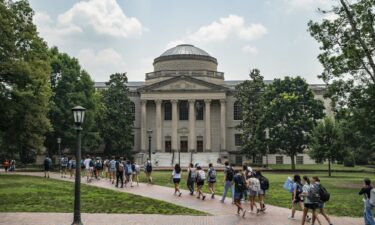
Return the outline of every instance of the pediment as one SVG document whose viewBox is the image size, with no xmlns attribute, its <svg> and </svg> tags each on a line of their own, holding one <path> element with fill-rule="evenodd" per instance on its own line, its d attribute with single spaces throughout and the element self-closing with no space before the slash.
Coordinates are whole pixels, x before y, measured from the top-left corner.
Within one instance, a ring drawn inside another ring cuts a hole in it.
<svg viewBox="0 0 375 225">
<path fill-rule="evenodd" d="M 205 81 L 190 77 L 182 76 L 178 76 L 180 77 L 176 77 L 156 83 L 139 89 L 141 91 L 201 91 L 220 91 L 227 90 L 227 88 L 223 86 L 211 83 Z"/>
</svg>

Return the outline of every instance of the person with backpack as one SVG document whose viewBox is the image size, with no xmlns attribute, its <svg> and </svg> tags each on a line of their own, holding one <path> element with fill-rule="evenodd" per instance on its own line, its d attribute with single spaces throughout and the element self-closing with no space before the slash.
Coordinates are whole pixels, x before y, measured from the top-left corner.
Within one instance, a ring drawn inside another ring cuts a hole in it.
<svg viewBox="0 0 375 225">
<path fill-rule="evenodd" d="M 202 196 L 202 200 L 205 200 L 206 196 L 203 192 L 202 189 L 204 185 L 204 182 L 206 178 L 206 175 L 204 171 L 199 164 L 196 170 L 196 176 L 197 190 L 198 194 L 197 198 L 200 199 L 200 196 Z"/>
<path fill-rule="evenodd" d="M 140 165 L 138 165 L 135 161 L 132 165 L 132 169 L 134 167 L 132 180 L 137 182 L 137 186 L 139 186 L 139 180 L 140 168 L 141 170 Z"/>
<path fill-rule="evenodd" d="M 109 179 L 112 184 L 114 184 L 116 175 L 116 163 L 115 156 L 112 156 L 112 158 L 109 162 Z"/>
<path fill-rule="evenodd" d="M 241 210 L 242 212 L 242 217 L 245 217 L 246 211 L 241 205 L 241 200 L 243 196 L 243 193 L 247 191 L 247 187 L 245 178 L 242 172 L 238 171 L 235 171 L 235 175 L 233 179 L 234 183 L 234 188 L 235 192 L 234 197 L 234 203 L 237 207 L 237 214 L 240 215 Z"/>
<path fill-rule="evenodd" d="M 103 167 L 103 163 L 100 157 L 96 157 L 95 166 L 94 164 L 95 176 L 97 180 L 99 180 L 102 174 Z"/>
<path fill-rule="evenodd" d="M 244 176 L 245 180 L 248 180 L 250 177 L 252 171 L 251 167 L 247 166 L 247 164 L 244 164 L 242 168 L 242 175 Z M 248 191 L 246 191 L 243 193 L 243 197 L 244 201 L 247 201 L 248 199 Z"/>
<path fill-rule="evenodd" d="M 10 170 L 8 171 L 13 171 L 14 173 L 16 165 L 16 162 L 13 158 L 10 162 Z"/>
<path fill-rule="evenodd" d="M 269 188 L 269 180 L 265 177 L 262 175 L 261 171 L 257 170 L 256 173 L 256 178 L 259 180 L 260 184 L 260 188 L 258 192 L 258 196 L 260 207 L 260 211 L 263 212 L 266 210 L 265 203 L 265 198 L 266 192 Z"/>
<path fill-rule="evenodd" d="M 103 171 L 106 181 L 109 177 L 109 160 L 107 156 L 103 162 Z"/>
<path fill-rule="evenodd" d="M 148 158 L 145 164 L 144 168 L 148 183 L 150 184 L 154 183 L 152 181 L 152 168 L 153 170 L 151 162 Z"/>
<path fill-rule="evenodd" d="M 317 186 L 313 184 L 311 184 L 310 180 L 307 176 L 303 176 L 303 192 L 299 195 L 303 197 L 304 206 L 303 210 L 302 223 L 300 224 L 304 225 L 307 218 L 308 218 L 307 215 L 309 210 L 312 210 L 312 224 L 314 224 L 316 219 L 317 219 L 316 211 L 318 204 L 319 200 L 320 202 L 319 190 Z M 320 222 L 319 220 L 319 224 L 321 224 Z"/>
<path fill-rule="evenodd" d="M 231 192 L 232 201 L 232 204 L 234 204 L 234 190 L 233 179 L 235 174 L 233 169 L 230 165 L 228 161 L 225 162 L 224 177 L 224 191 L 222 196 L 221 203 L 225 203 L 224 202 L 229 188 Z"/>
<path fill-rule="evenodd" d="M 76 161 L 74 157 L 73 157 L 69 160 L 68 165 L 68 166 L 70 174 L 70 178 L 73 178 L 74 173 L 75 175 Z"/>
<path fill-rule="evenodd" d="M 211 194 L 211 199 L 214 199 L 215 194 L 215 190 L 216 176 L 217 175 L 212 163 L 209 163 L 208 174 L 207 172 L 208 176 L 207 180 L 208 184 L 208 188 Z"/>
<path fill-rule="evenodd" d="M 363 195 L 365 197 L 363 198 L 364 204 L 364 221 L 366 225 L 375 225 L 375 222 L 373 217 L 373 213 L 372 211 L 375 205 L 375 190 L 372 186 L 371 184 L 371 180 L 369 178 L 365 178 L 363 181 L 363 186 L 359 193 L 359 195 Z"/>
<path fill-rule="evenodd" d="M 180 190 L 179 183 L 180 185 L 181 176 L 181 172 L 182 174 L 181 168 L 179 164 L 175 164 L 175 166 L 172 172 L 172 179 L 174 184 L 175 190 L 174 194 L 175 196 L 178 191 L 178 196 L 181 197 L 182 193 Z"/>
<path fill-rule="evenodd" d="M 95 167 L 96 162 L 94 157 L 91 157 L 91 161 L 89 163 L 89 169 L 91 174 L 90 181 L 93 179 L 94 176 L 97 180 L 96 169 L 96 165 Z"/>
<path fill-rule="evenodd" d="M 123 161 L 123 157 L 120 157 L 116 162 L 116 183 L 115 187 L 118 188 L 119 181 L 121 181 L 121 188 L 123 188 L 124 180 L 123 181 L 125 166 Z"/>
<path fill-rule="evenodd" d="M 256 209 L 256 213 L 259 214 L 260 212 L 260 208 L 257 207 L 256 202 L 256 198 L 258 195 L 259 190 L 260 192 L 260 184 L 259 180 L 255 175 L 255 173 L 251 173 L 251 175 L 249 179 L 247 181 L 249 188 L 248 187 L 249 191 L 250 209 L 252 213 L 254 211 L 254 207 Z"/>
<path fill-rule="evenodd" d="M 291 216 L 288 217 L 288 219 L 295 220 L 295 213 L 297 209 L 298 205 L 303 211 L 304 206 L 303 205 L 302 197 L 301 195 L 303 191 L 303 187 L 300 175 L 296 174 L 295 174 L 293 178 L 293 182 L 291 187 L 292 199 L 292 207 Z"/>
<path fill-rule="evenodd" d="M 187 175 L 188 173 L 187 180 L 187 186 L 190 192 L 190 195 L 193 195 L 194 193 L 194 184 L 196 181 L 196 169 L 194 167 L 193 163 L 190 163 L 187 170 Z"/>
<path fill-rule="evenodd" d="M 63 156 L 60 160 L 61 174 L 61 178 L 65 178 L 67 174 L 67 170 L 69 159 L 68 161 L 68 156 L 67 158 L 64 154 Z"/>
<path fill-rule="evenodd" d="M 132 166 L 129 160 L 126 160 L 125 169 L 125 186 L 126 188 L 126 184 L 129 183 L 130 183 L 130 187 L 133 187 L 132 182 L 132 177 L 133 171 Z"/>
<path fill-rule="evenodd" d="M 325 202 L 327 202 L 329 199 L 330 194 L 329 194 L 325 188 L 321 185 L 319 177 L 315 176 L 313 176 L 312 179 L 312 184 L 316 186 L 319 190 L 320 196 L 320 200 L 317 205 L 317 209 L 319 209 L 320 214 L 322 214 L 329 224 L 330 225 L 332 225 L 332 223 L 330 219 L 327 214 L 326 214 L 324 210 Z"/>
<path fill-rule="evenodd" d="M 44 177 L 46 178 L 50 178 L 49 173 L 52 167 L 52 161 L 50 157 L 48 156 L 46 156 L 44 160 Z"/>
<path fill-rule="evenodd" d="M 91 170 L 90 165 L 92 164 L 91 161 L 92 161 L 89 155 L 87 155 L 84 161 L 83 162 L 83 163 L 85 167 L 86 174 L 87 180 L 87 182 L 89 182 L 91 177 Z"/>
</svg>

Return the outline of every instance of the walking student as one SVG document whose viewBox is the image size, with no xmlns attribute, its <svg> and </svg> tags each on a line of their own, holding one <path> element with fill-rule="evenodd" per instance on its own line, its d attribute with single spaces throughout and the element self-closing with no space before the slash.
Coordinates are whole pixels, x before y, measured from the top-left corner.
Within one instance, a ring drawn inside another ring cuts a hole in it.
<svg viewBox="0 0 375 225">
<path fill-rule="evenodd" d="M 262 175 L 261 171 L 257 170 L 256 172 L 256 176 L 260 183 L 260 188 L 258 193 L 258 197 L 260 206 L 260 211 L 263 212 L 266 210 L 265 203 L 265 198 L 266 192 L 269 188 L 269 180 L 265 177 Z"/>
<path fill-rule="evenodd" d="M 193 163 L 190 163 L 188 168 L 187 171 L 188 176 L 187 177 L 187 186 L 190 192 L 190 195 L 193 195 L 194 193 L 194 184 L 196 181 L 196 169 L 194 167 Z"/>
<path fill-rule="evenodd" d="M 152 184 L 153 180 L 152 182 L 152 168 L 153 170 L 151 162 L 148 158 L 147 160 L 144 168 L 148 183 L 151 184 Z"/>
<path fill-rule="evenodd" d="M 124 173 L 124 169 L 125 165 L 124 167 L 123 157 L 120 157 L 116 162 L 116 183 L 115 187 L 118 188 L 119 181 L 121 181 L 121 188 L 123 188 L 124 180 L 123 181 Z"/>
<path fill-rule="evenodd" d="M 179 164 L 175 164 L 174 170 L 172 172 L 172 177 L 175 189 L 174 195 L 176 195 L 178 192 L 178 196 L 181 197 L 182 193 L 180 190 L 180 186 L 179 188 L 181 177 L 181 172 L 182 174 L 181 168 Z"/>
<path fill-rule="evenodd" d="M 303 176 L 303 191 L 301 195 L 302 196 L 303 196 L 304 207 L 303 211 L 302 222 L 301 224 L 304 225 L 306 220 L 308 211 L 312 209 L 312 224 L 314 224 L 314 223 L 317 218 L 316 212 L 317 206 L 318 201 L 319 203 L 319 199 L 317 199 L 319 196 L 319 191 L 316 186 L 312 185 L 309 178 L 307 176 Z M 317 195 L 313 193 L 317 191 Z"/>
<path fill-rule="evenodd" d="M 302 187 L 303 187 L 300 175 L 296 174 L 293 178 L 293 182 L 292 203 L 292 210 L 291 215 L 288 219 L 295 220 L 295 213 L 297 209 L 298 205 L 303 211 L 304 206 L 303 205 L 302 197 L 301 195 L 303 191 Z"/>
<path fill-rule="evenodd" d="M 69 161 L 68 165 L 69 169 L 70 177 L 71 178 L 75 175 L 76 161 L 74 157 L 72 157 Z"/>
<path fill-rule="evenodd" d="M 110 183 L 111 181 L 113 185 L 114 184 L 116 175 L 116 163 L 115 156 L 112 156 L 112 158 L 109 162 L 109 175 Z"/>
<path fill-rule="evenodd" d="M 49 173 L 51 169 L 52 165 L 52 161 L 50 157 L 46 156 L 44 162 L 44 177 L 46 178 L 50 178 Z"/>
<path fill-rule="evenodd" d="M 371 186 L 371 181 L 369 178 L 365 178 L 363 182 L 363 186 L 359 193 L 359 195 L 363 195 L 365 197 L 363 198 L 364 204 L 364 221 L 366 225 L 375 225 L 375 222 L 373 216 L 373 211 L 374 205 L 370 203 L 373 202 L 374 197 L 375 199 L 374 193 L 371 193 L 373 189 L 372 184 Z"/>
<path fill-rule="evenodd" d="M 235 171 L 236 175 L 234 177 L 234 187 L 235 191 L 234 198 L 234 203 L 237 207 L 237 214 L 240 215 L 241 210 L 242 212 L 242 217 L 245 217 L 246 211 L 241 205 L 241 199 L 243 198 L 243 194 L 247 189 L 247 187 L 245 179 L 241 171 Z"/>
<path fill-rule="evenodd" d="M 89 155 L 88 154 L 83 162 L 85 167 L 86 174 L 87 180 L 88 183 L 90 180 L 91 174 L 90 167 L 91 161 L 92 161 Z"/>
<path fill-rule="evenodd" d="M 253 212 L 255 207 L 255 209 L 257 214 L 259 214 L 260 210 L 261 209 L 257 207 L 256 202 L 256 197 L 257 197 L 260 190 L 260 184 L 259 180 L 255 175 L 255 173 L 252 173 L 247 181 L 249 186 L 249 194 L 250 208 L 251 212 Z"/>
<path fill-rule="evenodd" d="M 217 175 L 212 163 L 209 163 L 208 174 L 207 172 L 208 176 L 207 180 L 208 182 L 208 188 L 211 194 L 211 199 L 214 199 L 215 194 L 215 190 L 216 176 Z"/>
<path fill-rule="evenodd" d="M 201 166 L 198 165 L 196 172 L 197 188 L 198 195 L 197 197 L 199 200 L 201 195 L 202 196 L 202 200 L 205 200 L 206 196 L 203 192 L 202 189 L 204 185 L 204 182 L 206 178 L 205 172 L 202 170 Z"/>
<path fill-rule="evenodd" d="M 8 169 L 10 164 L 8 160 L 9 159 L 5 159 L 3 163 L 3 165 L 5 172 L 8 172 Z"/>
<path fill-rule="evenodd" d="M 322 196 L 320 196 L 320 200 L 317 205 L 317 209 L 319 209 L 320 214 L 324 215 L 323 216 L 329 224 L 330 225 L 332 225 L 332 223 L 330 219 L 327 214 L 326 214 L 324 210 L 325 202 L 322 201 Z M 321 194 L 322 192 L 322 185 L 321 185 L 319 177 L 315 176 L 313 176 L 312 179 L 312 184 L 317 187 L 320 191 Z"/>
<path fill-rule="evenodd" d="M 234 192 L 233 179 L 235 174 L 233 169 L 230 165 L 228 161 L 225 162 L 224 177 L 224 192 L 222 196 L 221 202 L 224 203 L 228 190 L 229 188 L 231 192 L 232 201 L 232 205 L 234 202 L 233 203 L 234 196 Z"/>
<path fill-rule="evenodd" d="M 132 166 L 129 160 L 127 160 L 125 166 L 125 178 L 126 176 L 125 183 L 125 187 L 127 183 L 130 183 L 130 187 L 133 187 L 132 181 L 132 177 L 133 173 Z"/>
<path fill-rule="evenodd" d="M 140 167 L 135 161 L 132 165 L 132 169 L 134 167 L 132 180 L 137 182 L 137 186 L 139 186 L 139 181 Z"/>
<path fill-rule="evenodd" d="M 61 174 L 61 178 L 62 178 L 66 177 L 67 173 L 68 162 L 69 162 L 68 158 L 64 155 L 63 156 L 60 160 Z"/>
</svg>

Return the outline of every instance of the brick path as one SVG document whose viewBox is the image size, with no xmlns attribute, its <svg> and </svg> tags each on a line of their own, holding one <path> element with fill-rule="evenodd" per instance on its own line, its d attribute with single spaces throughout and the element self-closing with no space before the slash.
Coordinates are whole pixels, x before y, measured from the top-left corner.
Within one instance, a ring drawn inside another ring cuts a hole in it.
<svg viewBox="0 0 375 225">
<path fill-rule="evenodd" d="M 126 214 L 82 214 L 83 221 L 85 225 L 90 224 L 94 225 L 115 224 L 169 225 L 167 224 L 176 225 L 199 225 L 203 224 L 222 225 L 248 225 L 252 224 L 257 225 L 295 225 L 300 224 L 300 220 L 294 221 L 286 219 L 290 213 L 290 209 L 267 205 L 267 210 L 265 214 L 256 215 L 256 214 L 247 213 L 246 218 L 239 217 L 235 215 L 236 207 L 231 204 L 231 199 L 227 198 L 225 203 L 220 203 L 218 198 L 213 200 L 208 197 L 205 201 L 199 200 L 194 197 L 189 195 L 184 189 L 182 197 L 173 196 L 173 189 L 166 187 L 141 183 L 139 187 L 119 189 L 116 188 L 106 180 L 102 179 L 103 180 L 90 182 L 89 185 L 125 192 L 161 200 L 186 207 L 210 213 L 212 216 L 186 216 L 148 215 Z M 28 224 L 58 225 L 60 221 L 64 221 L 63 225 L 72 220 L 72 213 L 0 213 L 0 225 L 13 225 Z M 346 225 L 358 225 L 363 223 L 362 218 L 336 217 L 331 217 L 333 224 Z M 50 178 L 74 182 L 74 179 L 60 178 L 59 174 L 52 174 Z M 43 173 L 18 173 L 18 174 L 38 176 L 43 176 Z M 323 217 L 320 216 L 322 224 L 327 224 Z M 297 213 L 296 218 L 300 218 L 301 214 Z M 82 183 L 86 183 L 84 178 Z"/>
</svg>

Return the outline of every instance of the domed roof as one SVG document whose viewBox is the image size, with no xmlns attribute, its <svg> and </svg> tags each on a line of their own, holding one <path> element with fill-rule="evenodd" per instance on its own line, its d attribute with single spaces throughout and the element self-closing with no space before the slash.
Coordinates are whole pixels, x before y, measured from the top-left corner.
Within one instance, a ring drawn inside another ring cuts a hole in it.
<svg viewBox="0 0 375 225">
<path fill-rule="evenodd" d="M 168 50 L 163 53 L 160 57 L 166 56 L 177 55 L 195 55 L 206 56 L 210 56 L 207 52 L 201 49 L 189 44 L 182 44 Z"/>
</svg>

